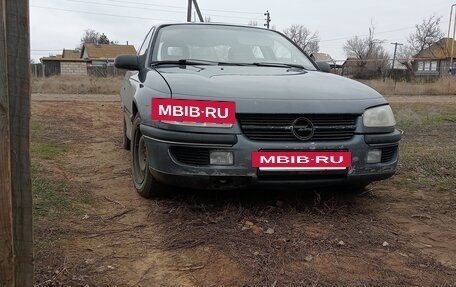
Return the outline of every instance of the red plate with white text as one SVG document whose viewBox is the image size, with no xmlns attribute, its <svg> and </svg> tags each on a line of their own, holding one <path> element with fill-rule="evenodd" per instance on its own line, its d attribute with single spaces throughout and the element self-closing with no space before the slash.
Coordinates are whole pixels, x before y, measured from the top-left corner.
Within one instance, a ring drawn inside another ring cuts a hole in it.
<svg viewBox="0 0 456 287">
<path fill-rule="evenodd" d="M 343 170 L 351 167 L 352 163 L 351 158 L 351 152 L 347 151 L 266 151 L 261 151 L 259 152 L 252 152 L 252 167 L 257 167 L 261 170 L 282 170 L 286 171 L 303 170 L 313 171 L 328 170 Z"/>
</svg>

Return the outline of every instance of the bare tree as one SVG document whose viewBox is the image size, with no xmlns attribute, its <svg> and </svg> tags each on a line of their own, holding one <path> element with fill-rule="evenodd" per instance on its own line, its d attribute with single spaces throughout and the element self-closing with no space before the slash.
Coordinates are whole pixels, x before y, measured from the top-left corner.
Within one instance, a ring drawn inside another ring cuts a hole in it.
<svg viewBox="0 0 456 287">
<path fill-rule="evenodd" d="M 399 46 L 397 52 L 397 58 L 398 62 L 405 66 L 411 75 L 414 75 L 414 71 L 412 63 L 413 59 L 414 56 L 418 53 L 412 46 L 408 45 L 402 45 L 404 46 Z"/>
<path fill-rule="evenodd" d="M 445 36 L 440 27 L 441 17 L 437 17 L 434 15 L 426 19 L 423 19 L 422 23 L 415 25 L 416 30 L 410 34 L 407 40 L 409 46 L 413 49 L 415 53 L 418 53 L 429 47 L 440 39 Z"/>
<path fill-rule="evenodd" d="M 319 51 L 319 36 L 318 32 L 312 32 L 301 24 L 293 24 L 292 26 L 284 30 L 284 34 L 288 37 L 297 45 L 307 53 L 310 54 L 315 53 Z"/>
<path fill-rule="evenodd" d="M 417 54 L 416 50 L 412 47 L 410 45 L 406 44 L 406 45 L 399 46 L 397 52 L 397 58 L 399 62 L 404 63 L 408 61 L 411 61 L 416 54 Z"/>
<path fill-rule="evenodd" d="M 82 47 L 84 43 L 105 44 L 113 44 L 118 42 L 116 41 L 110 41 L 108 37 L 103 33 L 100 33 L 92 29 L 86 29 L 84 32 L 83 36 L 80 40 L 80 44 L 79 48 L 83 48 Z"/>
<path fill-rule="evenodd" d="M 415 31 L 410 34 L 407 39 L 407 45 L 401 46 L 398 51 L 398 58 L 399 62 L 406 66 L 409 71 L 414 75 L 414 70 L 412 64 L 413 57 L 422 51 L 428 48 L 445 36 L 440 27 L 441 17 L 437 17 L 434 15 L 422 20 L 421 24 L 415 25 Z"/>
<path fill-rule="evenodd" d="M 369 28 L 369 34 L 367 37 L 363 38 L 355 36 L 347 40 L 343 47 L 347 57 L 356 59 L 356 66 L 359 67 L 358 77 L 372 77 L 375 75 L 380 76 L 386 68 L 388 61 L 388 54 L 383 46 L 385 40 L 375 39 L 374 34 L 375 28 L 372 24 Z"/>
<path fill-rule="evenodd" d="M 251 20 L 248 22 L 248 26 L 253 26 L 257 27 L 258 26 L 258 22 L 255 20 Z"/>
<path fill-rule="evenodd" d="M 80 40 L 81 42 L 81 46 L 85 43 L 98 43 L 98 40 L 100 36 L 100 33 L 92 29 L 86 29 L 84 32 L 83 36 Z"/>
</svg>

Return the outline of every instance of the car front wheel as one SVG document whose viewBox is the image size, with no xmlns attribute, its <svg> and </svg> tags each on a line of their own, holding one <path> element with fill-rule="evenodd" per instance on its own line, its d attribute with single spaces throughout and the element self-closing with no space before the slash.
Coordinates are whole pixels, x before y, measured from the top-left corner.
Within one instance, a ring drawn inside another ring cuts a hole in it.
<svg viewBox="0 0 456 287">
<path fill-rule="evenodd" d="M 159 196 L 164 194 L 165 190 L 165 186 L 154 179 L 149 169 L 147 148 L 145 143 L 145 139 L 140 130 L 140 120 L 139 116 L 136 116 L 133 125 L 133 135 L 131 145 L 131 152 L 132 174 L 134 184 L 135 188 L 140 195 L 145 198 L 149 198 Z"/>
</svg>

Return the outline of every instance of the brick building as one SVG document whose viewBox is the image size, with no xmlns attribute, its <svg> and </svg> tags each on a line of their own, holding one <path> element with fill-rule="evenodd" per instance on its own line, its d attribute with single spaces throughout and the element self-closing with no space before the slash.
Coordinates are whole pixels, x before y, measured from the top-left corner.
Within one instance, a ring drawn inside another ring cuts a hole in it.
<svg viewBox="0 0 456 287">
<path fill-rule="evenodd" d="M 62 53 L 55 56 L 51 56 L 42 58 L 40 60 L 43 66 L 44 74 L 45 76 L 62 75 L 72 75 L 76 76 L 87 75 L 87 66 L 86 61 L 80 58 L 80 51 L 74 50 L 63 49 Z"/>
<path fill-rule="evenodd" d="M 42 73 L 45 77 L 56 75 L 76 76 L 93 75 L 98 76 L 117 75 L 118 71 L 114 67 L 114 61 L 117 56 L 123 54 L 136 54 L 136 51 L 133 45 L 100 44 L 86 43 L 82 46 L 82 50 L 74 50 L 64 49 L 62 54 L 54 56 L 44 57 L 40 59 L 42 66 Z"/>
</svg>

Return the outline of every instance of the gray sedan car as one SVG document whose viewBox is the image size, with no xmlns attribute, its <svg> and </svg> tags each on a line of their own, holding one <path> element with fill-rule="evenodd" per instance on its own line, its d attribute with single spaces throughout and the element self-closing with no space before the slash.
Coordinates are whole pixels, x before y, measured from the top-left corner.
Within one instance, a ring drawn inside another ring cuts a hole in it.
<svg viewBox="0 0 456 287">
<path fill-rule="evenodd" d="M 124 124 L 124 147 L 131 150 L 132 177 L 136 189 L 144 198 L 161 194 L 170 186 L 204 189 L 236 189 L 251 186 L 278 187 L 340 185 L 347 185 L 358 188 L 373 182 L 391 177 L 395 172 L 398 159 L 398 145 L 402 134 L 395 126 L 395 118 L 387 101 L 376 91 L 358 82 L 330 73 L 328 63 L 315 63 L 297 46 L 281 33 L 261 28 L 209 23 L 175 23 L 155 26 L 150 30 L 137 54 L 118 56 L 115 63 L 116 67 L 128 70 L 120 91 Z"/>
</svg>

